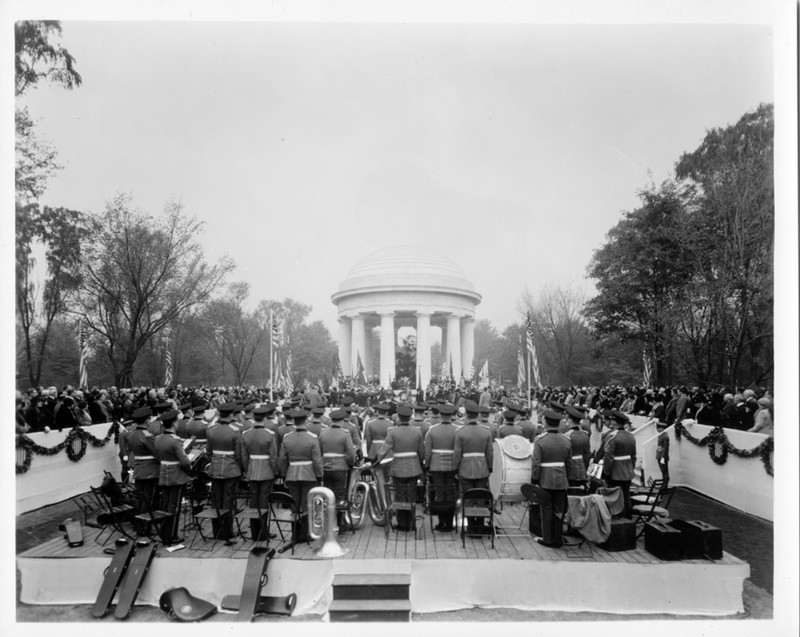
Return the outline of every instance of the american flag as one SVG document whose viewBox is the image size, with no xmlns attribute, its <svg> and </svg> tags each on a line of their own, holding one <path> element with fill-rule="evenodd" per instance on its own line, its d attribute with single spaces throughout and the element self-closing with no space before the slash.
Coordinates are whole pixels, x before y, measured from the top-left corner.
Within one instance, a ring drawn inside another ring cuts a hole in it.
<svg viewBox="0 0 800 637">
<path fill-rule="evenodd" d="M 284 380 L 287 391 L 293 391 L 294 387 L 291 377 L 291 352 L 287 346 L 286 357 L 286 367 L 284 371 Z"/>
<path fill-rule="evenodd" d="M 652 367 L 651 359 L 647 345 L 645 345 L 643 352 L 643 383 L 644 387 L 649 387 L 651 383 Z"/>
<path fill-rule="evenodd" d="M 533 377 L 531 380 L 535 381 L 536 385 L 541 388 L 542 387 L 539 370 L 538 362 L 533 335 L 533 326 L 530 312 L 526 312 L 526 327 L 527 349 L 531 359 L 532 373 Z"/>
<path fill-rule="evenodd" d="M 272 345 L 276 348 L 280 346 L 280 339 L 279 326 L 278 321 L 274 314 L 274 310 L 270 310 L 270 318 Z"/>
<path fill-rule="evenodd" d="M 482 384 L 488 384 L 489 378 L 488 358 L 482 367 L 480 371 L 480 379 Z"/>
<path fill-rule="evenodd" d="M 342 380 L 344 375 L 338 351 L 334 351 L 333 376 L 337 383 Z"/>
<path fill-rule="evenodd" d="M 471 362 L 470 364 L 467 371 L 466 377 L 470 379 L 470 380 L 474 379 L 475 374 L 475 370 L 474 366 Z"/>
<path fill-rule="evenodd" d="M 519 338 L 518 359 L 518 386 L 521 387 L 525 384 L 527 378 L 526 369 L 524 349 L 523 348 L 521 334 Z"/>
<path fill-rule="evenodd" d="M 79 322 L 79 386 L 83 388 L 88 387 L 88 374 L 87 370 L 88 352 L 88 345 L 86 332 L 82 322 Z"/>
<path fill-rule="evenodd" d="M 172 362 L 172 358 L 171 353 L 169 348 L 169 344 L 168 339 L 165 343 L 165 360 L 166 362 L 165 379 L 164 383 L 165 387 L 171 387 L 173 378 Z"/>
<path fill-rule="evenodd" d="M 355 378 L 356 381 L 366 385 L 367 382 L 364 366 L 363 366 L 360 355 L 360 352 L 357 352 L 357 362 Z"/>
</svg>

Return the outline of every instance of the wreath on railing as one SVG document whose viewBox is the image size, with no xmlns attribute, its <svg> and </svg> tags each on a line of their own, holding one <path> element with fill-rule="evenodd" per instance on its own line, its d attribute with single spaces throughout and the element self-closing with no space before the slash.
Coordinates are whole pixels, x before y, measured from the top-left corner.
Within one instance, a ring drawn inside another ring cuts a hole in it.
<svg viewBox="0 0 800 637">
<path fill-rule="evenodd" d="M 64 450 L 71 461 L 78 462 L 84 457 L 89 443 L 94 447 L 103 447 L 113 438 L 115 444 L 118 444 L 121 425 L 115 420 L 110 426 L 106 436 L 101 439 L 84 430 L 78 426 L 73 427 L 62 442 L 52 447 L 45 447 L 37 444 L 25 434 L 18 434 L 16 438 L 16 474 L 25 473 L 30 469 L 33 454 L 48 456 L 53 456 Z"/>
<path fill-rule="evenodd" d="M 707 446 L 710 458 L 718 465 L 725 465 L 729 453 L 741 458 L 751 458 L 759 456 L 768 475 L 774 476 L 773 458 L 774 444 L 774 438 L 770 436 L 759 445 L 749 450 L 737 448 L 730 442 L 723 427 L 717 426 L 703 438 L 699 439 L 693 436 L 682 423 L 678 422 L 674 424 L 676 438 L 679 442 L 682 436 L 694 444 L 700 446 Z"/>
</svg>

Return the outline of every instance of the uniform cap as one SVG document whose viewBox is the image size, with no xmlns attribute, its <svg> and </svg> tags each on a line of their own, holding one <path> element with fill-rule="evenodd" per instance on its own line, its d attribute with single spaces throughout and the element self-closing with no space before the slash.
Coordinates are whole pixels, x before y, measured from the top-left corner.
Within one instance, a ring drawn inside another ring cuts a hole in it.
<svg viewBox="0 0 800 637">
<path fill-rule="evenodd" d="M 347 396 L 342 400 L 342 405 L 346 407 L 347 406 L 352 405 L 354 402 L 354 398 L 351 396 Z"/>
<path fill-rule="evenodd" d="M 479 414 L 479 408 L 478 404 L 473 401 L 466 401 L 464 406 L 466 413 L 473 414 Z"/>
<path fill-rule="evenodd" d="M 508 421 L 513 421 L 516 419 L 517 413 L 515 410 L 509 409 L 505 411 L 504 410 L 503 415 L 504 419 Z"/>
<path fill-rule="evenodd" d="M 479 405 L 478 408 L 478 413 L 483 414 L 489 414 L 491 413 L 491 409 L 487 406 L 483 405 Z"/>
<path fill-rule="evenodd" d="M 253 414 L 256 415 L 265 415 L 270 412 L 270 411 L 267 405 L 261 405 L 253 410 Z"/>
<path fill-rule="evenodd" d="M 455 414 L 456 410 L 456 406 L 449 404 L 443 404 L 438 406 L 438 412 L 443 415 L 451 415 Z"/>
<path fill-rule="evenodd" d="M 584 415 L 582 412 L 571 406 L 566 406 L 566 412 L 569 417 L 576 423 L 580 422 Z"/>
<path fill-rule="evenodd" d="M 180 405 L 179 409 L 184 412 L 190 410 L 191 408 L 191 403 L 187 402 Z"/>
<path fill-rule="evenodd" d="M 562 414 L 551 410 L 546 410 L 543 414 L 545 424 L 548 429 L 559 428 L 562 417 Z"/>
<path fill-rule="evenodd" d="M 152 411 L 150 407 L 141 407 L 133 411 L 131 415 L 132 419 L 138 419 L 147 418 L 152 415 Z"/>
<path fill-rule="evenodd" d="M 401 404 L 403 405 L 398 406 L 396 412 L 400 417 L 405 418 L 410 418 L 413 413 L 411 407 L 405 404 Z"/>
<path fill-rule="evenodd" d="M 331 420 L 335 422 L 343 420 L 347 417 L 347 412 L 342 409 L 331 412 L 330 416 Z"/>
<path fill-rule="evenodd" d="M 228 403 L 223 403 L 217 406 L 217 410 L 222 414 L 228 414 L 233 413 L 236 409 L 236 403 L 232 402 L 226 402 Z"/>
<path fill-rule="evenodd" d="M 166 402 L 161 402 L 163 403 L 158 403 L 154 406 L 153 410 L 154 409 L 158 412 L 163 412 L 171 409 L 172 407 L 172 403 Z"/>
<path fill-rule="evenodd" d="M 380 403 L 376 405 L 376 410 L 383 412 L 387 412 L 391 409 L 390 408 L 389 404 L 384 402 L 385 403 Z"/>
<path fill-rule="evenodd" d="M 324 415 L 325 411 L 325 407 L 321 407 L 317 406 L 319 407 L 314 407 L 311 412 L 315 415 Z"/>
<path fill-rule="evenodd" d="M 413 407 L 413 410 L 417 412 L 422 412 L 426 411 L 428 407 L 426 403 L 415 403 Z"/>
<path fill-rule="evenodd" d="M 616 423 L 622 424 L 626 424 L 631 422 L 626 414 L 617 410 L 611 410 L 610 413 L 610 417 L 614 419 Z M 610 412 L 605 412 L 608 414 Z"/>
<path fill-rule="evenodd" d="M 199 413 L 204 412 L 207 408 L 206 406 L 202 404 L 198 404 L 191 409 L 195 413 Z"/>
<path fill-rule="evenodd" d="M 176 410 L 170 410 L 165 412 L 159 416 L 159 420 L 165 424 L 170 423 L 176 419 L 180 412 Z"/>
</svg>

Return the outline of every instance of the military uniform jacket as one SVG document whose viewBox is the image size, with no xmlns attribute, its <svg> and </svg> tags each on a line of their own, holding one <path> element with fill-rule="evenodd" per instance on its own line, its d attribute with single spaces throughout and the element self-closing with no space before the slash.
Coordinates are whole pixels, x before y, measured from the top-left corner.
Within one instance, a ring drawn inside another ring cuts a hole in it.
<svg viewBox="0 0 800 637">
<path fill-rule="evenodd" d="M 277 433 L 277 437 L 278 453 L 280 454 L 284 437 L 290 433 L 295 432 L 295 427 L 289 424 L 285 424 L 280 426 Z"/>
<path fill-rule="evenodd" d="M 367 446 L 367 455 L 370 459 L 376 457 L 383 445 L 389 430 L 391 426 L 391 422 L 382 415 L 369 421 L 365 427 L 365 438 Z"/>
<path fill-rule="evenodd" d="M 426 420 L 422 419 L 419 420 L 413 419 L 410 421 L 410 425 L 417 427 L 420 431 L 424 440 L 431 426 Z"/>
<path fill-rule="evenodd" d="M 274 480 L 278 472 L 278 460 L 277 435 L 270 430 L 265 428 L 262 423 L 256 423 L 253 427 L 245 431 L 242 435 L 242 452 L 243 466 L 247 480 L 252 481 Z"/>
<path fill-rule="evenodd" d="M 311 433 L 318 437 L 319 437 L 322 430 L 326 428 L 326 426 L 321 419 L 315 418 L 312 421 L 306 424 L 306 430 Z"/>
<path fill-rule="evenodd" d="M 586 469 L 588 466 L 591 455 L 590 448 L 590 436 L 583 430 L 579 428 L 573 428 L 566 434 L 571 444 L 571 461 L 568 467 L 568 478 L 571 480 L 586 480 Z"/>
<path fill-rule="evenodd" d="M 523 430 L 516 422 L 511 424 L 505 423 L 498 427 L 498 438 L 501 439 L 511 435 L 517 435 L 525 437 Z"/>
<path fill-rule="evenodd" d="M 203 418 L 196 418 L 187 422 L 185 429 L 187 438 L 195 437 L 194 447 L 199 448 L 205 447 L 206 443 L 206 431 L 208 424 Z"/>
<path fill-rule="evenodd" d="M 460 477 L 467 479 L 479 479 L 489 477 L 493 464 L 493 443 L 490 431 L 486 428 L 471 420 L 457 431 L 455 437 L 453 461 Z"/>
<path fill-rule="evenodd" d="M 208 427 L 206 431 L 207 443 L 207 449 L 210 459 L 207 472 L 212 479 L 224 479 L 242 476 L 242 438 L 239 429 L 231 423 L 219 422 Z"/>
<path fill-rule="evenodd" d="M 438 472 L 444 472 L 455 471 L 456 467 L 454 463 L 454 449 L 457 430 L 451 423 L 440 423 L 430 427 L 424 441 L 424 464 L 429 471 Z"/>
<path fill-rule="evenodd" d="M 156 454 L 160 462 L 159 484 L 163 486 L 173 486 L 185 484 L 190 481 L 188 473 L 191 468 L 191 464 L 184 450 L 182 441 L 175 433 L 161 433 L 154 442 Z"/>
<path fill-rule="evenodd" d="M 352 467 L 355 462 L 355 448 L 350 434 L 347 430 L 335 424 L 334 426 L 325 428 L 319 435 L 319 443 L 322 456 L 324 471 L 336 471 L 347 470 Z"/>
<path fill-rule="evenodd" d="M 634 436 L 628 431 L 622 429 L 611 432 L 607 437 L 604 448 L 604 462 L 603 471 L 604 477 L 614 480 L 629 481 L 635 476 L 634 470 L 636 459 L 636 446 Z"/>
<path fill-rule="evenodd" d="M 279 455 L 279 470 L 284 475 L 287 482 L 293 481 L 295 482 L 306 481 L 314 482 L 323 477 L 323 462 L 317 437 L 306 431 L 303 427 L 291 432 L 284 436 Z"/>
<path fill-rule="evenodd" d="M 481 425 L 488 428 L 493 440 L 498 439 L 498 428 L 496 424 L 490 421 L 480 420 L 479 423 Z"/>
<path fill-rule="evenodd" d="M 390 476 L 406 478 L 422 475 L 422 465 L 424 454 L 424 447 L 422 435 L 418 428 L 405 424 L 390 428 L 385 443 L 377 456 L 379 461 L 391 454 L 393 459 L 390 470 Z"/>
<path fill-rule="evenodd" d="M 129 464 L 132 464 L 134 473 L 133 474 L 134 480 L 147 479 L 157 479 L 159 476 L 159 465 L 155 449 L 154 438 L 147 428 L 147 424 L 140 424 L 127 437 L 127 445 L 129 452 Z"/>
<path fill-rule="evenodd" d="M 357 451 L 361 449 L 361 445 L 362 441 L 360 432 L 357 425 L 350 420 L 345 419 L 341 421 L 341 428 L 349 433 L 355 450 Z"/>
<path fill-rule="evenodd" d="M 157 417 L 148 422 L 147 427 L 148 430 L 151 434 L 154 437 L 162 433 L 163 428 L 162 423 Z"/>
<path fill-rule="evenodd" d="M 555 490 L 566 490 L 568 486 L 567 468 L 571 463 L 572 448 L 569 440 L 564 435 L 550 431 L 537 437 L 534 441 L 532 467 L 532 481 L 544 489 Z"/>
<path fill-rule="evenodd" d="M 187 430 L 187 426 L 190 421 L 185 418 L 178 420 L 175 426 L 175 435 L 184 440 L 189 438 Z"/>
</svg>

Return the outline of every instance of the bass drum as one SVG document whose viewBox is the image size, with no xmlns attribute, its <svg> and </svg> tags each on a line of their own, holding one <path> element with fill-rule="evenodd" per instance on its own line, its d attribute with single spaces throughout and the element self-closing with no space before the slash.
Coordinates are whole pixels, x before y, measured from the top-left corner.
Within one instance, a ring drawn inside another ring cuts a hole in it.
<svg viewBox="0 0 800 637">
<path fill-rule="evenodd" d="M 532 444 L 524 437 L 517 435 L 511 435 L 494 441 L 493 470 L 489 478 L 490 488 L 495 498 L 506 502 L 520 502 L 526 500 L 520 490 L 521 484 L 531 484 L 532 460 Z"/>
</svg>

